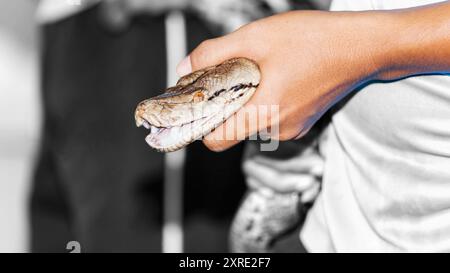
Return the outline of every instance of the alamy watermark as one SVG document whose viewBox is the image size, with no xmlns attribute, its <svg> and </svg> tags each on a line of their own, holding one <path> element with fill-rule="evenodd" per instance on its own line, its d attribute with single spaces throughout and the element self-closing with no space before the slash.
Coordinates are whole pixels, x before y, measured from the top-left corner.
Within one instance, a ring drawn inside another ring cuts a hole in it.
<svg viewBox="0 0 450 273">
<path fill-rule="evenodd" d="M 245 140 L 252 141 L 260 141 L 260 151 L 275 151 L 279 146 L 279 105 L 248 105 L 226 120 L 227 126 L 222 132 L 222 134 L 214 134 L 212 139 L 217 141 L 226 140 L 237 140 L 241 141 Z M 227 130 L 227 128 L 232 128 L 231 130 Z"/>
<path fill-rule="evenodd" d="M 279 105 L 247 105 L 237 111 L 238 106 L 233 104 L 221 103 L 212 104 L 210 103 L 203 106 L 205 107 L 191 108 L 190 112 L 183 115 L 190 116 L 185 120 L 189 121 L 180 126 L 173 127 L 163 137 L 159 135 L 157 137 L 164 139 L 189 139 L 192 134 L 197 135 L 200 133 L 207 136 L 208 140 L 217 141 L 241 141 L 245 140 L 254 141 L 259 141 L 261 151 L 275 151 L 279 146 Z M 219 129 L 215 128 L 211 129 L 211 125 L 215 125 L 226 122 L 226 126 L 223 126 Z M 165 118 L 169 119 L 175 119 L 179 118 L 178 114 L 174 110 L 173 115 Z M 213 134 L 209 134 L 212 130 L 217 130 Z"/>
</svg>

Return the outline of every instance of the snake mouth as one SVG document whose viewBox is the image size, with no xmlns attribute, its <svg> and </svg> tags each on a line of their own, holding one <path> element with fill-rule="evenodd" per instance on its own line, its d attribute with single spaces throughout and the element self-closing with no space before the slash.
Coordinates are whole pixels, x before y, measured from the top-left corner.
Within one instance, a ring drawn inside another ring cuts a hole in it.
<svg viewBox="0 0 450 273">
<path fill-rule="evenodd" d="M 137 125 L 146 127 L 150 132 L 145 139 L 149 146 L 161 152 L 171 152 L 180 149 L 194 141 L 197 140 L 211 132 L 239 109 L 241 104 L 231 102 L 236 102 L 234 100 L 229 103 L 225 103 L 224 106 L 218 107 L 213 111 L 199 117 L 198 118 L 180 125 L 174 126 L 155 126 L 147 119 L 138 114 Z M 246 95 L 250 96 L 254 93 L 251 92 Z M 238 98 L 245 98 L 245 96 Z"/>
<path fill-rule="evenodd" d="M 150 124 L 147 120 L 143 120 L 142 125 L 143 126 L 151 132 L 149 133 L 145 139 L 149 146 L 161 152 L 169 152 L 177 150 L 209 133 L 214 127 L 213 125 L 208 126 L 207 123 L 218 115 L 213 115 L 211 116 L 205 117 L 197 119 L 179 126 L 165 127 L 157 127 Z"/>
</svg>

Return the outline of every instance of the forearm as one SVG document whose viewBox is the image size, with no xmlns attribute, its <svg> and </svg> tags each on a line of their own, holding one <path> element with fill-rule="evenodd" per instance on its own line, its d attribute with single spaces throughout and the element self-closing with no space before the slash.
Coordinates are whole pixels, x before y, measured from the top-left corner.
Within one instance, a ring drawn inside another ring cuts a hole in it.
<svg viewBox="0 0 450 273">
<path fill-rule="evenodd" d="M 380 16 L 385 16 L 386 22 L 390 22 L 385 27 L 386 38 L 380 41 L 385 44 L 385 50 L 386 54 L 378 54 L 382 59 L 380 69 L 377 78 L 382 79 L 394 79 L 416 74 L 429 73 L 450 72 L 450 1 L 442 3 L 403 10 L 385 12 Z"/>
</svg>

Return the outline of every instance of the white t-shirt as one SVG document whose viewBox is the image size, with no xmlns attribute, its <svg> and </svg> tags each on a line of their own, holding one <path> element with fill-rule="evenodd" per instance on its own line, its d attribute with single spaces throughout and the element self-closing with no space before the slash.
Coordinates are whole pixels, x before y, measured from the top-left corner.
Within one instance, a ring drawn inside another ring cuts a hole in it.
<svg viewBox="0 0 450 273">
<path fill-rule="evenodd" d="M 308 216 L 300 236 L 306 248 L 313 252 L 349 252 L 450 251 L 450 75 L 418 76 L 391 83 L 381 83 L 371 84 L 355 94 L 333 117 L 328 130 L 329 135 L 322 147 L 325 152 L 325 170 L 321 192 Z M 392 9 L 423 5 L 438 1 L 413 0 L 334 0 L 331 10 L 355 10 Z"/>
</svg>

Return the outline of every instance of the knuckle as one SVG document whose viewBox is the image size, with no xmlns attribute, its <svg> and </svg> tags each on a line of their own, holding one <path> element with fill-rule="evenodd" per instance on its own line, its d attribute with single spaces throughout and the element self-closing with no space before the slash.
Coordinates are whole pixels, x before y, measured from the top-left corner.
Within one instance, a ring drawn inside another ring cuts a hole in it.
<svg viewBox="0 0 450 273">
<path fill-rule="evenodd" d="M 199 52 L 203 52 L 207 50 L 211 43 L 210 40 L 203 40 L 198 46 L 197 48 Z"/>
<path fill-rule="evenodd" d="M 242 29 L 245 30 L 246 34 L 249 35 L 257 35 L 259 34 L 261 30 L 261 26 L 259 22 L 251 22 L 243 27 Z"/>
</svg>

